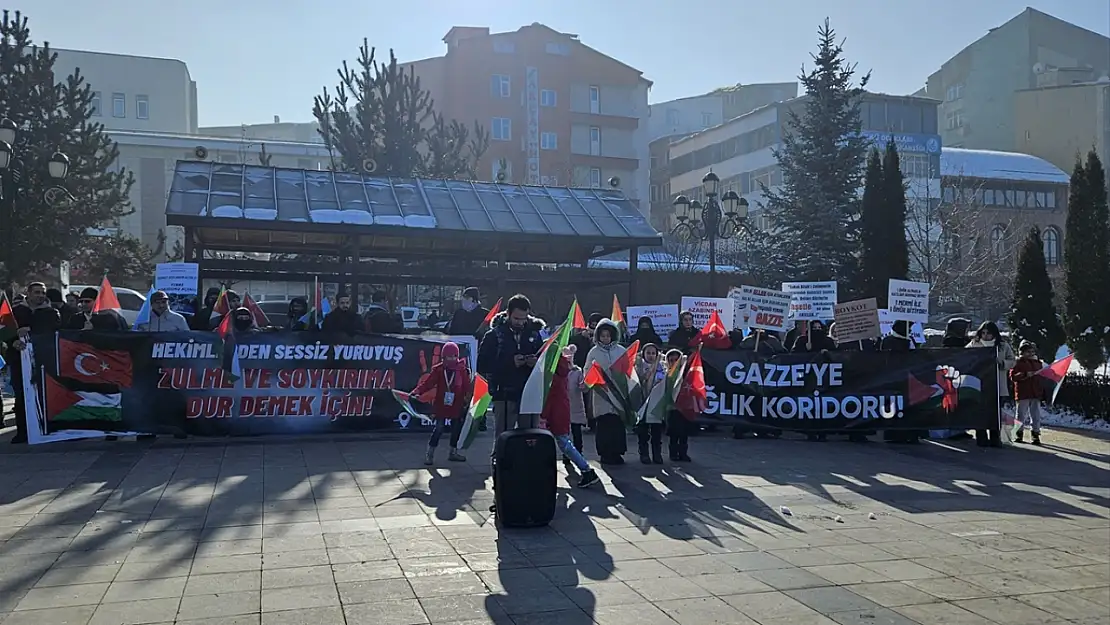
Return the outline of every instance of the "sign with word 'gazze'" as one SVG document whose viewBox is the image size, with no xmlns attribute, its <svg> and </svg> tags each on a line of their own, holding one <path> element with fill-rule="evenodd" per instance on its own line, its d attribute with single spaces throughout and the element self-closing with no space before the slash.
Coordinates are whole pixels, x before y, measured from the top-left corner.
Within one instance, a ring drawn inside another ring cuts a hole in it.
<svg viewBox="0 0 1110 625">
<path fill-rule="evenodd" d="M 663 305 L 641 306 L 628 306 L 625 310 L 630 332 L 634 333 L 639 319 L 643 317 L 651 318 L 655 332 L 665 339 L 671 331 L 677 328 L 679 321 L 679 307 L 675 304 L 667 304 Z"/>
<path fill-rule="evenodd" d="M 737 299 L 738 303 L 739 324 L 743 327 L 780 332 L 785 330 L 791 302 L 791 296 L 784 292 L 745 285 L 740 287 Z"/>
<path fill-rule="evenodd" d="M 835 339 L 841 343 L 873 339 L 882 335 L 876 298 L 869 298 L 861 300 L 837 304 L 835 308 Z"/>
<path fill-rule="evenodd" d="M 834 317 L 837 300 L 837 281 L 828 281 L 826 282 L 782 282 L 782 291 L 790 295 L 792 299 L 790 308 L 789 319 L 794 320 L 821 320 L 826 321 Z"/>
<path fill-rule="evenodd" d="M 713 311 L 718 312 L 722 322 L 730 329 L 734 328 L 735 311 L 733 302 L 727 298 L 682 297 L 681 302 L 681 309 L 692 313 L 694 320 L 694 328 L 703 328 L 708 321 Z"/>
<path fill-rule="evenodd" d="M 929 297 L 930 285 L 926 283 L 890 279 L 888 290 L 888 309 L 893 319 L 924 323 L 929 322 Z"/>
</svg>

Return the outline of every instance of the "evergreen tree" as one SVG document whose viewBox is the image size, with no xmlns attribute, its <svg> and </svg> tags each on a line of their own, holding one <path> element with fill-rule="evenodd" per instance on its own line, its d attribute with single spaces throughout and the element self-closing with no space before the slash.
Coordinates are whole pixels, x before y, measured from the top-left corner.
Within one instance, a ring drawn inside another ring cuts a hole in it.
<svg viewBox="0 0 1110 625">
<path fill-rule="evenodd" d="M 879 302 L 880 307 L 885 307 L 885 302 L 888 291 L 884 276 L 884 242 L 882 238 L 884 230 L 884 206 L 883 197 L 884 187 L 882 159 L 877 149 L 872 148 L 869 153 L 864 179 L 864 186 L 859 223 L 860 243 L 858 295 L 862 297 L 875 297 Z"/>
<path fill-rule="evenodd" d="M 861 76 L 858 85 L 852 84 L 857 69 L 843 58 L 843 49 L 827 19 L 819 31 L 819 49 L 813 56 L 814 68 L 800 75 L 799 80 L 806 89 L 803 113 L 799 115 L 791 111 L 782 146 L 775 154 L 782 173 L 783 185 L 777 189 L 764 189 L 771 230 L 764 239 L 776 252 L 768 257 L 774 260 L 779 272 L 796 280 L 837 280 L 849 285 L 856 276 L 861 198 L 859 194 L 869 143 L 860 133 L 860 99 L 870 75 Z"/>
<path fill-rule="evenodd" d="M 1016 347 L 1021 340 L 1029 340 L 1036 344 L 1042 359 L 1051 361 L 1059 347 L 1067 340 L 1058 318 L 1053 286 L 1048 274 L 1044 253 L 1044 246 L 1039 228 L 1033 226 L 1028 234 L 1019 255 L 1010 310 L 1007 321 L 1014 335 L 1013 340 Z"/>
<path fill-rule="evenodd" d="M 338 73 L 340 80 L 333 97 L 327 88 L 315 98 L 313 114 L 319 124 L 321 137 L 333 156 L 332 169 L 398 177 L 477 178 L 477 162 L 489 146 L 489 134 L 476 122 L 472 129 L 456 121 L 448 121 L 436 112 L 430 92 L 424 89 L 411 67 L 407 71 L 399 65 L 391 49 L 389 63 L 376 62 L 374 49 L 364 39 L 356 67 L 351 69 L 345 61 Z"/>
<path fill-rule="evenodd" d="M 91 122 L 93 93 L 78 70 L 56 83 L 54 65 L 57 56 L 48 45 L 34 46 L 27 19 L 19 12 L 4 11 L 0 28 L 0 115 L 13 121 L 18 129 L 10 175 L 18 175 L 18 182 L 6 191 L 14 191 L 15 201 L 10 214 L 0 215 L 5 240 L 0 242 L 0 285 L 6 287 L 13 281 L 63 260 L 74 258 L 90 241 L 88 229 L 115 226 L 118 219 L 131 213 L 128 194 L 134 179 L 131 172 L 113 166 L 119 155 L 118 146 L 104 133 L 102 124 Z M 49 179 L 46 163 L 56 150 L 69 156 L 69 171 L 63 185 L 73 199 L 51 193 L 51 201 L 46 201 L 46 190 L 56 185 Z"/>
<path fill-rule="evenodd" d="M 138 239 L 124 234 L 116 234 L 108 236 L 90 237 L 86 245 L 81 248 L 81 253 L 74 255 L 71 265 L 71 282 L 78 284 L 98 284 L 103 276 L 107 275 L 115 286 L 126 287 L 144 291 L 149 287 L 154 273 L 156 251 L 152 250 Z"/>
<path fill-rule="evenodd" d="M 1091 149 L 1085 163 L 1078 161 L 1072 174 L 1065 235 L 1064 256 L 1066 293 L 1065 302 L 1065 327 L 1069 345 L 1081 365 L 1092 370 L 1106 362 L 1104 343 L 1110 323 L 1110 270 L 1110 218 L 1108 214 L 1105 172 L 1097 154 Z"/>
<path fill-rule="evenodd" d="M 892 136 L 887 143 L 883 161 L 884 210 L 883 215 L 884 232 L 882 234 L 886 255 L 887 278 L 906 279 L 909 273 L 909 251 L 906 232 L 907 211 L 906 186 L 900 166 L 900 157 Z M 884 297 L 887 286 L 884 280 Z"/>
</svg>

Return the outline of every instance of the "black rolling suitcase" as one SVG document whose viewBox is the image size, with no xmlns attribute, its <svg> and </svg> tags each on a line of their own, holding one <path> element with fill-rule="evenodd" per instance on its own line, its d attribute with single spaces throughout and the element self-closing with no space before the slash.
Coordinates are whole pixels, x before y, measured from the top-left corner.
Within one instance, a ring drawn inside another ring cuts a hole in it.
<svg viewBox="0 0 1110 625">
<path fill-rule="evenodd" d="M 506 527 L 541 527 L 550 523 L 555 514 L 556 498 L 557 464 L 555 439 L 549 431 L 541 429 L 519 429 L 506 431 L 499 436 L 495 444 L 495 452 L 492 459 L 495 497 L 495 512 L 498 523 Z"/>
</svg>

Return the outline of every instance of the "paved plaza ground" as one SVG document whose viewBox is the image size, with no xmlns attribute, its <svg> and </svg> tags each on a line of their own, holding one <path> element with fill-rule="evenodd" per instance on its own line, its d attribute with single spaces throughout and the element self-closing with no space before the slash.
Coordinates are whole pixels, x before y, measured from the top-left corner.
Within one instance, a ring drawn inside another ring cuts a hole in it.
<svg viewBox="0 0 1110 625">
<path fill-rule="evenodd" d="M 969 444 L 905 446 L 732 439 L 705 435 L 692 439 L 693 465 L 641 466 L 638 462 L 604 472 L 604 483 L 584 493 L 561 481 L 558 514 L 548 529 L 499 531 L 490 519 L 489 434 L 477 443 L 468 463 L 422 467 L 423 437 L 399 434 L 343 440 L 329 438 L 65 443 L 34 448 L 0 445 L 0 625 L 278 625 L 563 624 L 638 625 L 777 625 L 868 624 L 1009 625 L 1110 623 L 1110 444 L 1103 439 L 1053 430 L 1046 435 L 1047 448 L 980 450 Z"/>
</svg>

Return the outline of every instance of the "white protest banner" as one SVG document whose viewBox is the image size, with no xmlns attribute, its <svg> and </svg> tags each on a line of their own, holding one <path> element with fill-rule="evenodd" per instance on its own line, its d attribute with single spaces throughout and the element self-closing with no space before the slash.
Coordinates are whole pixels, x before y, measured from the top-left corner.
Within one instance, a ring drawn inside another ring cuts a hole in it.
<svg viewBox="0 0 1110 625">
<path fill-rule="evenodd" d="M 841 343 L 873 339 L 882 335 L 876 298 L 869 298 L 861 300 L 837 304 L 835 308 L 835 339 Z"/>
<path fill-rule="evenodd" d="M 745 285 L 740 288 L 738 297 L 740 302 L 739 311 L 739 322 L 742 327 L 755 328 L 778 332 L 785 330 L 791 302 L 791 296 L 784 292 Z"/>
<path fill-rule="evenodd" d="M 176 262 L 178 263 L 160 263 L 156 265 L 155 281 L 155 289 L 163 291 L 170 295 L 178 295 L 193 296 L 198 293 L 199 265 L 195 263 Z"/>
<path fill-rule="evenodd" d="M 820 320 L 827 321 L 834 317 L 837 300 L 837 282 L 833 281 L 826 282 L 782 282 L 782 291 L 791 295 L 792 300 L 790 308 L 789 320 Z"/>
<path fill-rule="evenodd" d="M 879 309 L 878 313 L 880 325 L 880 329 L 883 336 L 891 334 L 893 324 L 896 320 L 905 318 L 896 316 L 887 309 Z M 926 341 L 923 324 L 918 322 L 914 322 L 911 327 L 911 333 L 915 342 L 923 345 Z"/>
<path fill-rule="evenodd" d="M 927 323 L 929 314 L 929 297 L 930 285 L 926 283 L 914 282 L 895 279 L 890 279 L 888 291 L 888 309 L 895 319 L 902 319 L 922 323 Z"/>
<path fill-rule="evenodd" d="M 694 319 L 694 328 L 699 329 L 703 328 L 710 318 L 712 311 L 716 310 L 725 326 L 729 330 L 733 329 L 734 316 L 735 312 L 732 300 L 725 298 L 713 298 L 687 297 L 683 296 L 681 300 L 681 310 L 692 312 Z"/>
<path fill-rule="evenodd" d="M 665 340 L 671 331 L 677 328 L 679 321 L 679 306 L 675 304 L 667 304 L 663 305 L 643 306 L 628 306 L 626 310 L 626 317 L 630 333 L 635 333 L 638 321 L 642 317 L 647 317 L 651 319 L 656 333 Z"/>
</svg>

